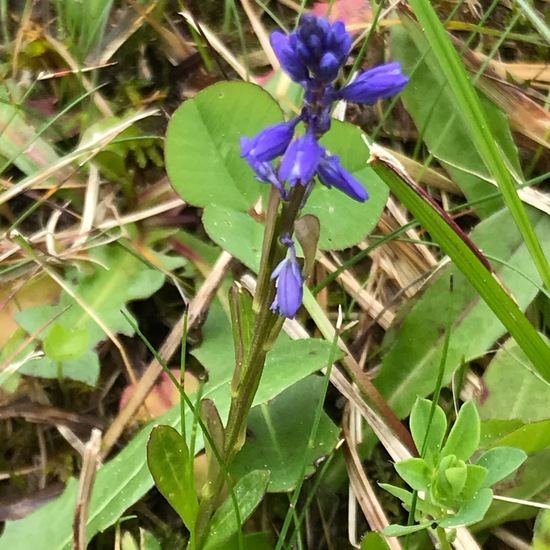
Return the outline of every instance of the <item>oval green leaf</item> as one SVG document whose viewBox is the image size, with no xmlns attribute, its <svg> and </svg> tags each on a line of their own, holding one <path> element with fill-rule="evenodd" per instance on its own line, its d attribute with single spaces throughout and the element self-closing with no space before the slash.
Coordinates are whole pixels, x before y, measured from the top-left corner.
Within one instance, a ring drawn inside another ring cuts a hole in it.
<svg viewBox="0 0 550 550">
<path fill-rule="evenodd" d="M 366 237 L 376 225 L 381 215 L 389 194 L 389 189 L 379 177 L 367 164 L 370 153 L 364 143 L 361 130 L 351 124 L 333 121 L 331 129 L 322 139 L 321 143 L 331 153 L 339 156 L 343 167 L 355 177 L 368 190 L 369 198 L 364 204 L 354 200 L 335 188 L 328 189 L 318 182 L 301 213 L 314 215 L 319 219 L 321 228 L 318 247 L 324 250 L 347 248 L 356 244 Z"/>
<path fill-rule="evenodd" d="M 198 510 L 198 504 L 193 473 L 193 465 L 186 442 L 179 432 L 173 427 L 166 425 L 162 425 L 154 428 L 150 434 L 147 446 L 147 461 L 149 469 L 157 487 L 182 519 L 188 529 L 192 531 L 194 527 Z"/>
<path fill-rule="evenodd" d="M 257 507 L 264 495 L 269 481 L 269 472 L 264 470 L 256 470 L 246 475 L 237 482 L 234 488 L 235 496 L 238 503 L 241 521 L 246 521 Z M 211 520 L 209 534 L 203 550 L 217 550 L 224 547 L 223 545 L 234 535 L 241 526 L 237 524 L 233 500 L 229 496 L 215 513 Z"/>
<path fill-rule="evenodd" d="M 258 198 L 263 189 L 268 187 L 255 180 L 253 171 L 240 156 L 240 136 L 252 137 L 265 127 L 283 121 L 282 112 L 271 96 L 259 87 L 248 83 L 236 82 L 222 82 L 207 88 L 185 103 L 174 113 L 167 130 L 165 154 L 167 172 L 175 191 L 189 204 L 202 207 L 215 203 L 242 210 L 248 209 Z"/>
</svg>

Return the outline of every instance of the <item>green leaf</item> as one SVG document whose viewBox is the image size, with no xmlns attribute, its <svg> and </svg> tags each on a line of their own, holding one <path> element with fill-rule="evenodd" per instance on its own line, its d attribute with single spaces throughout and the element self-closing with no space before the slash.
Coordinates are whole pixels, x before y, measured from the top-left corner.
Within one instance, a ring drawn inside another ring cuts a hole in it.
<svg viewBox="0 0 550 550">
<path fill-rule="evenodd" d="M 337 443 L 339 430 L 323 411 L 316 437 L 311 448 L 308 442 L 318 406 L 323 399 L 324 379 L 317 376 L 310 376 L 293 385 L 265 405 L 257 407 L 250 413 L 247 428 L 249 436 L 245 445 L 234 460 L 232 471 L 237 478 L 261 466 L 271 471 L 268 492 L 282 492 L 292 490 L 298 481 L 304 465 L 306 463 L 305 475 L 309 476 L 315 472 L 315 463 L 321 457 L 331 452 Z"/>
<path fill-rule="evenodd" d="M 442 456 L 454 455 L 458 458 L 464 460 L 468 460 L 478 448 L 480 437 L 480 423 L 479 418 L 475 404 L 471 401 L 467 401 L 461 407 L 456 420 L 452 427 L 446 442 L 441 452 Z"/>
<path fill-rule="evenodd" d="M 267 532 L 255 532 L 253 533 L 245 533 L 243 536 L 243 546 L 239 545 L 238 537 L 236 535 L 223 544 L 223 550 L 240 550 L 244 549 L 265 550 L 273 550 L 274 546 L 271 540 L 271 534 Z"/>
<path fill-rule="evenodd" d="M 416 23 L 412 22 L 408 17 L 402 17 L 403 27 L 397 26 L 392 29 L 392 46 L 395 59 L 402 63 L 404 72 L 410 76 L 411 80 L 401 95 L 408 112 L 412 117 L 431 153 L 444 164 L 445 168 L 465 193 L 469 201 L 475 201 L 495 193 L 494 179 L 484 163 L 475 144 L 471 139 L 469 129 L 458 105 L 434 54 L 430 49 L 425 35 Z M 521 173 L 517 149 L 512 138 L 507 118 L 494 104 L 482 95 L 477 94 L 481 103 L 492 133 L 507 161 L 517 174 Z M 497 198 L 476 206 L 476 212 L 485 217 L 502 207 L 502 198 Z"/>
<path fill-rule="evenodd" d="M 147 467 L 145 450 L 148 437 L 152 429 L 151 425 L 143 428 L 122 451 L 98 470 L 90 504 L 87 533 L 88 541 L 99 532 L 113 525 L 126 510 L 144 496 L 153 485 L 153 480 Z M 77 480 L 71 477 L 63 494 L 23 519 L 15 522 L 8 522 L 0 539 L 0 545 L 16 549 L 21 539 L 32 550 L 70 550 L 72 546 L 72 523 L 77 491 Z M 266 403 L 287 388 L 308 375 L 324 367 L 331 348 L 331 344 L 318 340 L 306 340 L 294 342 L 281 338 L 267 357 L 267 363 L 254 404 Z M 203 357 L 210 379 L 204 387 L 204 396 L 213 400 L 223 418 L 228 414 L 230 402 L 230 386 L 234 364 L 234 351 L 228 319 L 224 316 L 220 306 L 214 303 L 203 328 L 204 336 L 203 346 L 216 342 Z M 157 423 L 170 425 L 179 430 L 179 405 L 159 418 Z M 189 410 L 186 415 L 186 425 L 189 433 L 192 428 L 193 416 Z M 202 436 L 198 432 L 196 450 L 201 450 Z M 196 349 L 195 356 L 201 356 Z"/>
<path fill-rule="evenodd" d="M 421 398 L 417 398 L 410 415 L 410 424 L 411 434 L 418 450 L 421 454 L 425 446 L 426 451 L 424 457 L 427 463 L 433 467 L 437 461 L 445 434 L 447 427 L 447 420 L 443 409 L 436 404 L 433 417 L 430 424 L 430 414 L 432 407 L 432 401 Z"/>
<path fill-rule="evenodd" d="M 443 270 L 439 278 L 423 294 L 406 315 L 399 317 L 384 341 L 384 348 L 390 350 L 384 355 L 381 369 L 375 380 L 376 385 L 400 417 L 406 417 L 418 395 L 425 396 L 433 390 L 440 362 L 445 332 L 448 320 L 448 290 L 450 273 L 454 276 L 452 332 L 447 356 L 443 384 L 447 383 L 456 369 L 464 362 L 484 354 L 508 329 L 533 360 L 541 374 L 550 378 L 550 350 L 520 310 L 525 309 L 537 294 L 541 280 L 530 258 L 522 238 L 507 211 L 502 211 L 481 222 L 471 233 L 471 238 L 482 251 L 493 259 L 496 274 L 513 296 L 513 301 L 471 251 L 438 214 L 403 183 L 394 186 L 398 179 L 396 175 L 385 172 L 392 188 L 456 263 Z M 531 210 L 531 218 L 538 235 L 550 234 L 550 221 L 547 215 Z M 545 238 L 545 250 L 550 256 L 550 240 Z"/>
<path fill-rule="evenodd" d="M 221 82 L 203 90 L 193 98 L 186 101 L 176 110 L 169 124 L 166 136 L 165 156 L 167 172 L 175 190 L 187 203 L 204 208 L 213 203 L 240 210 L 246 210 L 256 202 L 261 192 L 267 191 L 267 185 L 259 183 L 254 177 L 254 172 L 240 155 L 240 137 L 254 137 L 262 129 L 283 120 L 281 109 L 269 94 L 260 87 L 245 82 Z"/>
<path fill-rule="evenodd" d="M 389 537 L 396 537 L 408 535 L 417 532 L 433 527 L 431 526 L 436 522 L 428 522 L 430 523 L 425 523 L 406 526 L 394 524 L 388 526 L 383 529 L 382 534 Z"/>
<path fill-rule="evenodd" d="M 121 550 L 140 550 L 134 538 L 130 532 L 126 531 L 122 536 L 120 546 Z"/>
<path fill-rule="evenodd" d="M 550 550 L 550 509 L 546 509 L 541 511 L 537 517 L 535 524 L 534 535 L 531 550 Z"/>
<path fill-rule="evenodd" d="M 42 378 L 55 379 L 59 377 L 74 380 L 92 386 L 96 386 L 100 371 L 100 366 L 97 354 L 94 350 L 88 349 L 79 357 L 75 359 L 69 359 L 59 362 L 46 356 L 36 358 L 28 362 L 19 369 L 19 373 Z"/>
<path fill-rule="evenodd" d="M 498 351 L 481 378 L 482 388 L 478 402 L 478 408 L 481 420 L 510 420 L 519 419 L 525 423 L 550 419 L 550 386 L 534 372 L 532 364 L 522 349 L 512 340 L 508 340 L 504 346 Z M 544 337 L 544 341 L 548 343 L 548 339 Z"/>
<path fill-rule="evenodd" d="M 502 446 L 491 449 L 484 453 L 477 459 L 476 464 L 483 467 L 489 471 L 483 483 L 483 487 L 490 487 L 514 472 L 524 463 L 527 457 L 526 453 L 520 449 Z"/>
<path fill-rule="evenodd" d="M 445 528 L 456 528 L 462 526 L 468 526 L 478 522 L 484 517 L 492 501 L 493 494 L 491 489 L 485 488 L 477 493 L 474 497 L 467 501 L 461 509 L 454 515 L 439 522 L 439 526 Z"/>
<path fill-rule="evenodd" d="M 367 166 L 368 152 L 361 137 L 361 130 L 351 125 L 334 121 L 330 131 L 321 142 L 334 153 L 340 155 L 343 166 L 369 190 L 370 199 L 364 203 L 357 202 L 335 188 L 328 189 L 318 182 L 301 213 L 314 215 L 320 222 L 320 235 L 318 245 L 320 249 L 341 249 L 357 244 L 374 228 L 382 212 L 388 197 L 388 189 L 372 169 Z M 203 216 L 203 222 L 210 237 L 225 250 L 230 252 L 251 269 L 257 272 L 263 237 L 263 226 L 256 222 L 239 207 L 213 198 L 206 206 Z"/>
<path fill-rule="evenodd" d="M 319 219 L 321 229 L 319 243 L 319 248 L 323 250 L 342 249 L 352 246 L 364 239 L 376 225 L 386 204 L 389 192 L 388 188 L 372 168 L 367 165 L 369 153 L 364 144 L 361 130 L 351 124 L 333 121 L 330 131 L 321 139 L 321 143 L 332 153 L 339 156 L 342 164 L 368 191 L 369 199 L 362 204 L 334 188 L 329 189 L 321 184 L 317 183 L 302 212 L 304 214 L 313 214 Z"/>
<path fill-rule="evenodd" d="M 488 420 L 490 421 L 481 422 L 480 427 L 480 449 L 487 448 L 504 436 L 510 433 L 516 429 L 522 427 L 523 423 L 519 420 Z"/>
<path fill-rule="evenodd" d="M 202 222 L 210 238 L 222 248 L 234 256 L 251 270 L 257 272 L 259 268 L 259 263 L 263 240 L 263 225 L 254 221 L 248 214 L 228 207 L 213 204 L 206 207 L 203 213 Z"/>
<path fill-rule="evenodd" d="M 307 279 L 312 272 L 315 264 L 317 252 L 320 233 L 320 223 L 318 218 L 310 214 L 305 214 L 297 219 L 294 226 L 296 239 L 301 246 L 304 257 L 304 265 L 303 269 L 304 277 Z"/>
<path fill-rule="evenodd" d="M 413 493 L 405 489 L 390 484 L 384 483 L 379 483 L 379 486 L 383 489 L 399 499 L 406 505 L 404 506 L 410 507 L 412 503 L 413 497 Z"/>
<path fill-rule="evenodd" d="M 504 482 L 495 486 L 495 491 L 501 496 L 510 497 L 515 499 L 539 502 L 546 502 L 548 498 L 548 490 L 550 486 L 550 476 L 548 476 L 548 464 L 550 460 L 550 446 L 532 456 L 528 457 L 518 470 Z M 507 502 L 495 500 L 483 520 L 474 527 L 476 531 L 493 527 L 509 521 L 518 520 L 534 517 L 538 510 L 530 506 L 526 506 L 521 502 Z"/>
<path fill-rule="evenodd" d="M 466 121 L 471 138 L 476 146 L 483 161 L 496 181 L 508 208 L 523 237 L 528 249 L 546 288 L 550 288 L 550 265 L 528 216 L 527 209 L 519 198 L 512 175 L 493 134 L 475 91 L 460 57 L 450 40 L 433 7 L 429 0 L 411 0 L 410 4 L 421 28 L 437 60 L 464 120 Z M 540 365 L 534 361 L 541 373 Z"/>
<path fill-rule="evenodd" d="M 211 480 L 216 479 L 220 473 L 221 469 L 220 458 L 223 462 L 224 457 L 225 441 L 225 433 L 224 426 L 214 402 L 210 399 L 205 398 L 201 400 L 200 407 L 200 416 L 206 427 L 212 441 L 212 444 L 205 438 L 205 451 L 207 459 L 207 466 L 206 479 Z M 210 498 L 212 487 L 210 483 L 205 483 L 202 490 L 202 498 Z M 217 450 L 217 454 L 213 451 Z"/>
<path fill-rule="evenodd" d="M 515 447 L 520 449 L 527 454 L 531 455 L 544 449 L 550 445 L 550 419 L 537 422 L 531 422 L 520 427 L 500 437 L 490 445 L 493 447 L 497 445 L 502 446 Z"/>
<path fill-rule="evenodd" d="M 246 475 L 237 482 L 234 488 L 235 495 L 239 505 L 240 518 L 243 522 L 248 519 L 260 502 L 264 495 L 269 481 L 269 471 L 256 470 Z M 222 545 L 234 535 L 240 527 L 237 523 L 233 501 L 229 496 L 224 502 L 216 511 L 210 522 L 209 534 L 204 545 L 204 550 L 216 550 L 223 547 Z"/>
<path fill-rule="evenodd" d="M 156 538 L 154 534 L 149 531 L 140 528 L 140 550 L 162 550 L 162 547 L 160 543 Z"/>
<path fill-rule="evenodd" d="M 411 487 L 415 490 L 420 491 L 427 491 L 431 482 L 431 471 L 424 460 L 420 458 L 409 458 L 395 464 L 395 468 L 400 477 Z"/>
<path fill-rule="evenodd" d="M 88 331 L 86 327 L 78 329 L 68 329 L 59 323 L 54 323 L 44 341 L 44 352 L 46 356 L 54 361 L 58 362 L 76 359 L 84 354 L 88 347 L 89 337 Z"/>
<path fill-rule="evenodd" d="M 198 508 L 194 478 L 193 459 L 189 454 L 189 450 L 185 441 L 179 432 L 171 426 L 161 425 L 155 427 L 150 434 L 147 446 L 147 463 L 152 476 L 158 489 L 176 511 L 190 531 L 194 529 Z"/>
<path fill-rule="evenodd" d="M 390 548 L 384 539 L 379 533 L 374 531 L 370 531 L 362 538 L 361 543 L 360 550 L 390 550 Z"/>
<path fill-rule="evenodd" d="M 17 314 L 16 321 L 29 333 L 33 333 L 57 315 L 55 324 L 70 327 L 71 331 L 86 331 L 89 336 L 85 353 L 75 359 L 62 360 L 62 372 L 65 377 L 95 385 L 99 371 L 99 364 L 94 349 L 99 342 L 106 339 L 107 335 L 102 325 L 113 333 L 133 334 L 132 328 L 121 312 L 129 301 L 148 297 L 161 287 L 164 282 L 165 276 L 160 270 L 151 268 L 119 244 L 113 244 L 90 249 L 89 254 L 95 264 L 87 264 L 87 270 L 70 269 L 64 280 L 70 292 L 63 291 L 58 306 L 40 306 L 27 309 Z M 47 356 L 23 366 L 20 372 L 29 375 L 53 378 L 58 377 L 57 362 Z M 54 326 L 50 325 L 38 336 L 38 340 L 46 340 Z M 75 294 L 88 309 L 88 312 L 70 294 Z"/>
<path fill-rule="evenodd" d="M 445 476 L 450 488 L 453 498 L 457 498 L 461 493 L 465 487 L 467 476 L 467 472 L 466 465 L 463 467 L 459 466 L 451 467 L 445 470 Z"/>
<path fill-rule="evenodd" d="M 482 465 L 472 464 L 466 465 L 467 477 L 465 484 L 460 495 L 463 500 L 469 500 L 482 488 L 487 486 L 484 482 L 487 476 L 487 470 Z"/>
<path fill-rule="evenodd" d="M 410 510 L 412 505 L 413 493 L 399 487 L 394 486 L 390 484 L 379 483 L 380 487 L 402 501 L 406 509 Z M 416 510 L 426 515 L 430 515 L 436 517 L 442 513 L 440 508 L 429 503 L 422 499 L 418 498 L 416 502 Z"/>
</svg>

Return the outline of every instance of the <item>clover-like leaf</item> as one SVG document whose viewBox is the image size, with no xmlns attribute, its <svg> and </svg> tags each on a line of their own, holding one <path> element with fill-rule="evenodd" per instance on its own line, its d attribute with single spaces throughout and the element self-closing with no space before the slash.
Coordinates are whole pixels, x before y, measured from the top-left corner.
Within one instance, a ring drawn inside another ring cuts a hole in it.
<svg viewBox="0 0 550 550">
<path fill-rule="evenodd" d="M 47 357 L 58 362 L 73 360 L 82 356 L 87 349 L 90 338 L 87 327 L 69 329 L 59 323 L 55 323 L 51 328 L 44 340 L 44 352 Z"/>
</svg>

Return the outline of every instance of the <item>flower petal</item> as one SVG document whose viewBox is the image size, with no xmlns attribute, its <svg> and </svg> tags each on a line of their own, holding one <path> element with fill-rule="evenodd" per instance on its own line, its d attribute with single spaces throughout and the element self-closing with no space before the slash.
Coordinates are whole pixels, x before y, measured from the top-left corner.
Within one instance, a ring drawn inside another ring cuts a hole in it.
<svg viewBox="0 0 550 550">
<path fill-rule="evenodd" d="M 321 183 L 329 188 L 335 187 L 357 201 L 363 202 L 368 199 L 368 193 L 358 180 L 357 180 L 339 164 L 339 157 L 335 155 L 331 156 L 327 155 L 320 160 L 317 173 Z"/>
<path fill-rule="evenodd" d="M 310 131 L 303 136 L 292 142 L 288 148 L 281 162 L 279 173 L 279 178 L 283 181 L 288 180 L 290 186 L 292 187 L 298 182 L 305 186 L 312 178 L 315 174 L 324 150 L 318 143 L 314 135 Z"/>
<path fill-rule="evenodd" d="M 279 311 L 280 315 L 285 317 L 292 318 L 295 316 L 302 303 L 303 295 L 303 280 L 300 267 L 297 261 L 293 247 L 291 247 L 289 256 L 282 261 L 275 269 L 271 277 L 272 279 L 276 278 L 276 284 L 277 290 L 275 299 L 270 307 L 272 311 Z"/>
<path fill-rule="evenodd" d="M 270 37 L 270 42 L 283 70 L 290 76 L 293 81 L 300 82 L 307 81 L 309 76 L 307 68 L 305 65 L 300 59 L 292 44 L 297 39 L 289 40 L 289 37 L 280 31 L 274 31 Z"/>
<path fill-rule="evenodd" d="M 240 139 L 241 149 L 241 156 L 246 158 L 252 157 L 257 161 L 262 162 L 269 161 L 281 155 L 286 151 L 293 137 L 295 127 L 299 119 L 294 119 L 288 122 L 275 124 L 263 130 L 253 138 L 243 137 Z"/>
<path fill-rule="evenodd" d="M 339 98 L 356 103 L 361 103 L 372 104 L 381 99 L 389 97 L 398 93 L 403 90 L 410 79 L 402 73 L 401 66 L 399 62 L 392 62 L 368 70 L 359 75 L 354 81 L 340 90 L 337 94 Z"/>
</svg>

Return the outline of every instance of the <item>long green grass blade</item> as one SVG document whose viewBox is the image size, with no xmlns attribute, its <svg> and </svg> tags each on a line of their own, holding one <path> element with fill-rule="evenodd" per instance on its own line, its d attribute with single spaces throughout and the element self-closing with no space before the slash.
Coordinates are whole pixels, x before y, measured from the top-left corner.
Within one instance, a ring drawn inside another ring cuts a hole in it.
<svg viewBox="0 0 550 550">
<path fill-rule="evenodd" d="M 506 203 L 523 237 L 546 288 L 550 288 L 550 266 L 543 252 L 539 241 L 531 225 L 525 209 L 518 195 L 512 176 L 492 135 L 478 97 L 457 52 L 448 37 L 429 0 L 411 0 L 410 3 L 437 60 L 467 124 L 473 139 L 485 164 L 495 179 Z"/>
<path fill-rule="evenodd" d="M 523 13 L 530 21 L 533 26 L 545 40 L 550 45 L 550 30 L 545 22 L 537 13 L 529 1 L 523 0 L 517 0 L 517 2 L 521 8 Z"/>
<path fill-rule="evenodd" d="M 433 238 L 450 257 L 521 347 L 545 380 L 550 381 L 550 349 L 543 340 L 510 296 L 493 276 L 483 258 L 473 243 L 468 243 L 466 235 L 460 236 L 450 224 L 420 192 L 415 189 L 415 184 L 390 161 L 384 160 L 382 156 L 375 156 L 371 164 L 376 173 L 385 181 L 389 188 L 427 230 Z"/>
</svg>

